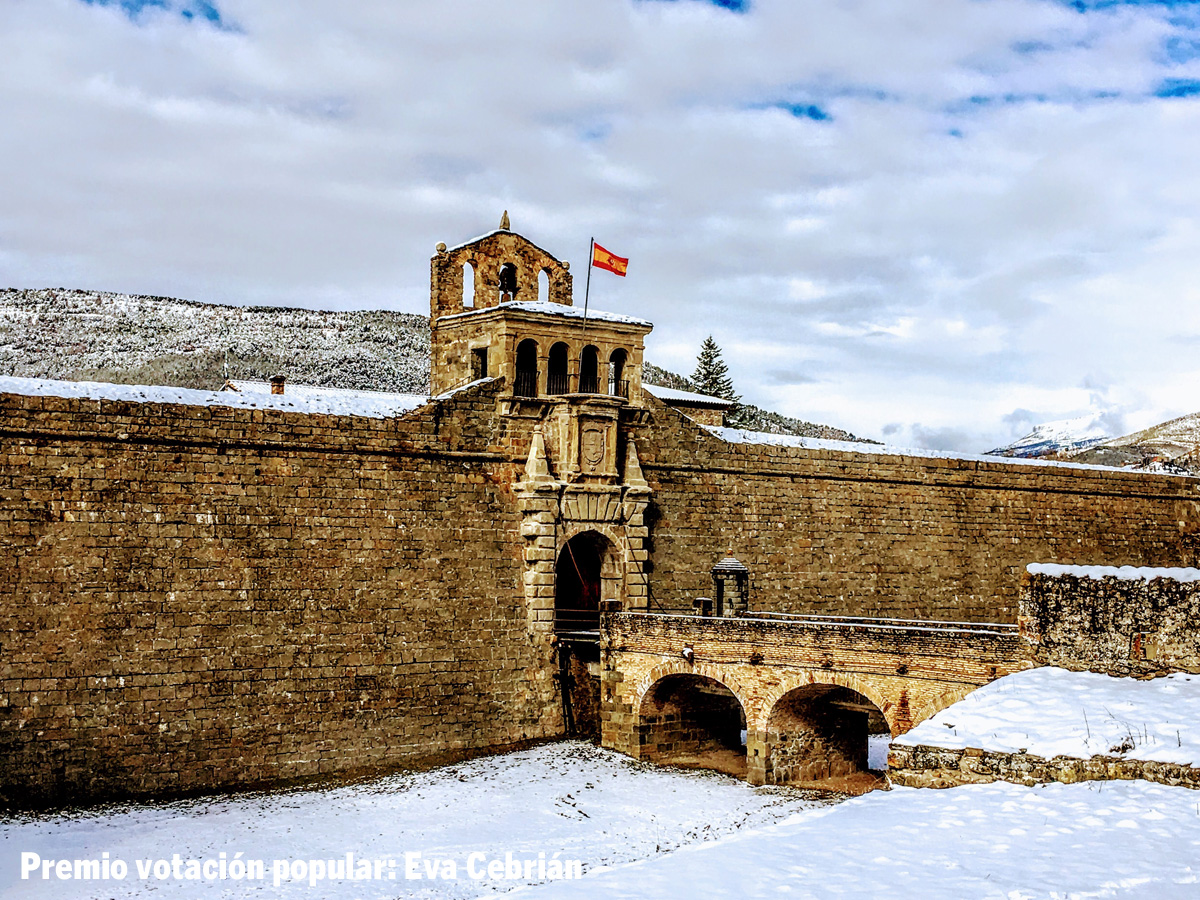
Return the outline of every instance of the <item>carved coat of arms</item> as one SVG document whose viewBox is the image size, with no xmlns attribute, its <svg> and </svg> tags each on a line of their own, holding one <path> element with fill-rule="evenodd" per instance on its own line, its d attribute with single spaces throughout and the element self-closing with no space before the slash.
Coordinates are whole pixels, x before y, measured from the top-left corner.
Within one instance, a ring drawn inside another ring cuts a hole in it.
<svg viewBox="0 0 1200 900">
<path fill-rule="evenodd" d="M 600 467 L 605 458 L 607 439 L 607 430 L 603 424 L 591 422 L 583 424 L 581 434 L 581 454 L 583 464 L 586 470 L 593 471 Z"/>
</svg>

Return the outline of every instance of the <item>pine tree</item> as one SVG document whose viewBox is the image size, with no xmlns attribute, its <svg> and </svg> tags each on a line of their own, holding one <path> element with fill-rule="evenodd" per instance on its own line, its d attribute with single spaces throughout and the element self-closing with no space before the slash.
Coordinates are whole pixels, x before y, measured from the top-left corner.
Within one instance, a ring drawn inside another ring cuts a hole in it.
<svg viewBox="0 0 1200 900">
<path fill-rule="evenodd" d="M 704 340 L 697 361 L 697 365 L 691 379 L 700 392 L 732 401 L 736 403 L 740 400 L 740 396 L 736 394 L 726 365 L 721 358 L 721 350 L 710 335 Z"/>
</svg>

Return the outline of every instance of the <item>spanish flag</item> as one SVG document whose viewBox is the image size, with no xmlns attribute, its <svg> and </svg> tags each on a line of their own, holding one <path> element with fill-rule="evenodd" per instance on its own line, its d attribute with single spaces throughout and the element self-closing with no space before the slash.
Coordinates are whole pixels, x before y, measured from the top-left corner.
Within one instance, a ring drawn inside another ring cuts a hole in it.
<svg viewBox="0 0 1200 900">
<path fill-rule="evenodd" d="M 628 264 L 628 258 L 621 258 L 611 253 L 598 244 L 593 243 L 592 265 L 609 271 L 619 276 L 625 277 Z"/>
</svg>

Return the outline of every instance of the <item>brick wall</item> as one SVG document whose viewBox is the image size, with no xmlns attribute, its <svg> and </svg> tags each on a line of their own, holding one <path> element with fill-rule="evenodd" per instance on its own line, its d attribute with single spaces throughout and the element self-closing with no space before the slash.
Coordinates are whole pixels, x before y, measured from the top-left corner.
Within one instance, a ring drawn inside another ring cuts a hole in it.
<svg viewBox="0 0 1200 900">
<path fill-rule="evenodd" d="M 508 487 L 518 475 L 529 437 L 495 415 L 493 385 L 397 420 L 345 419 L 261 411 L 0 396 L 0 799 L 19 804 L 143 793 L 170 793 L 360 771 L 559 734 L 561 718 L 550 645 L 530 633 L 523 599 L 519 517 Z"/>
<path fill-rule="evenodd" d="M 1087 574 L 1077 571 L 1026 574 L 1022 582 L 1020 605 L 1020 630 L 1028 656 L 1038 665 L 1053 665 L 1077 671 L 1091 670 L 1114 675 L 1148 677 L 1177 671 L 1200 672 L 1200 635 L 1195 626 L 1200 617 L 1200 581 L 1177 581 L 1169 571 L 1149 569 L 1134 573 L 1100 569 Z"/>
<path fill-rule="evenodd" d="M 730 550 L 752 570 L 751 608 L 796 612 L 985 621 L 1016 622 L 1019 580 L 1028 561 L 1092 564 L 1193 565 L 1200 561 L 1200 484 L 1194 479 L 1116 471 L 852 453 L 724 443 L 660 402 L 648 397 L 653 420 L 637 437 L 642 468 L 655 494 L 646 518 L 651 528 L 651 608 L 690 608 L 693 597 L 712 595 L 709 569 Z"/>
</svg>

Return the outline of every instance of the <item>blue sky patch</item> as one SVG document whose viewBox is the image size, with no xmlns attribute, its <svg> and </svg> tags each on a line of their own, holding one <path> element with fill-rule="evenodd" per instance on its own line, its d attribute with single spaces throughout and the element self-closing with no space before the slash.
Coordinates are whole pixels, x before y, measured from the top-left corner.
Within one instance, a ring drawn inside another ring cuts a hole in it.
<svg viewBox="0 0 1200 900">
<path fill-rule="evenodd" d="M 722 9 L 737 13 L 745 13 L 749 11 L 750 4 L 750 0 L 698 0 L 698 2 L 705 2 Z M 639 2 L 677 2 L 677 0 L 639 0 Z"/>
<path fill-rule="evenodd" d="M 166 10 L 174 10 L 182 17 L 188 20 L 203 20 L 219 27 L 226 26 L 220 12 L 214 3 L 209 0 L 159 0 L 81 0 L 89 5 L 106 6 L 117 6 L 132 20 L 137 21 L 141 13 L 148 8 L 154 8 Z"/>
<path fill-rule="evenodd" d="M 1200 5 L 1200 0 L 1061 0 L 1079 12 L 1086 12 L 1124 6 L 1147 7 L 1157 7 L 1167 9 L 1176 9 L 1195 8 Z"/>
<path fill-rule="evenodd" d="M 800 102 L 777 101 L 771 102 L 750 104 L 747 108 L 757 110 L 765 110 L 774 109 L 781 110 L 796 118 L 819 122 L 832 121 L 832 116 L 828 111 L 816 104 Z"/>
<path fill-rule="evenodd" d="M 831 115 L 826 111 L 820 107 L 814 104 L 777 104 L 778 108 L 784 109 L 796 118 L 805 118 L 814 121 L 827 121 L 831 119 Z"/>
<path fill-rule="evenodd" d="M 1200 95 L 1200 80 L 1194 79 L 1170 78 L 1162 81 L 1154 92 L 1155 96 L 1162 98 L 1182 98 Z"/>
<path fill-rule="evenodd" d="M 1200 38 L 1180 35 L 1176 35 L 1165 39 L 1163 49 L 1167 63 L 1176 65 L 1184 63 L 1200 57 Z"/>
</svg>

